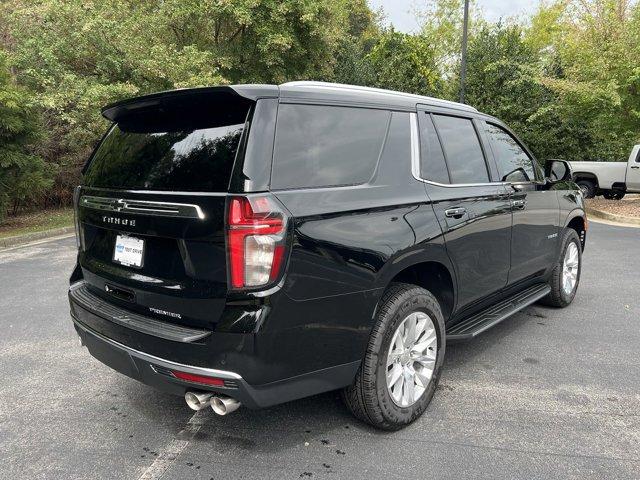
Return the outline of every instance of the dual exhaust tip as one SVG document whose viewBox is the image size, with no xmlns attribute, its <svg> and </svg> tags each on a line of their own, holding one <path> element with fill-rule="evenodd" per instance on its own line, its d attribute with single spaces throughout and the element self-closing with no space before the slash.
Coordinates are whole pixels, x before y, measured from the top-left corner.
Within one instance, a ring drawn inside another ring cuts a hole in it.
<svg viewBox="0 0 640 480">
<path fill-rule="evenodd" d="M 212 393 L 189 391 L 185 393 L 185 401 L 190 408 L 195 411 L 199 411 L 209 406 L 210 406 L 215 413 L 219 415 L 226 415 L 231 413 L 238 409 L 242 404 L 238 401 L 229 397 L 216 395 Z"/>
</svg>

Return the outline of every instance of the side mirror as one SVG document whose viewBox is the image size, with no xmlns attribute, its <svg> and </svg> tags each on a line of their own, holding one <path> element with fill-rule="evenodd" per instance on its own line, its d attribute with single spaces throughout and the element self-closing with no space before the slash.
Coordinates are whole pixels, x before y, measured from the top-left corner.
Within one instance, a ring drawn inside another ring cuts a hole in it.
<svg viewBox="0 0 640 480">
<path fill-rule="evenodd" d="M 572 180 L 573 174 L 570 164 L 566 161 L 562 160 L 549 160 L 544 164 L 544 169 L 545 177 L 551 182 L 556 182 L 563 181 Z"/>
</svg>

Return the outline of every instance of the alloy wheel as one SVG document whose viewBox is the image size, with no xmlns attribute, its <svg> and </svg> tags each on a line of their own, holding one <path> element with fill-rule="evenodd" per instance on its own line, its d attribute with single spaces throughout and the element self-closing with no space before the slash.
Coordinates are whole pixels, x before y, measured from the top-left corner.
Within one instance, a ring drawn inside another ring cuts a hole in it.
<svg viewBox="0 0 640 480">
<path fill-rule="evenodd" d="M 420 311 L 409 314 L 400 324 L 393 335 L 387 356 L 386 371 L 387 388 L 394 403 L 401 407 L 408 407 L 416 403 L 424 393 L 433 375 L 435 366 L 438 346 L 437 336 L 433 320 L 425 313 Z"/>
<path fill-rule="evenodd" d="M 579 254 L 577 245 L 572 241 L 567 247 L 564 257 L 563 263 L 562 280 L 562 287 L 566 295 L 571 295 L 577 283 L 579 267 Z"/>
</svg>

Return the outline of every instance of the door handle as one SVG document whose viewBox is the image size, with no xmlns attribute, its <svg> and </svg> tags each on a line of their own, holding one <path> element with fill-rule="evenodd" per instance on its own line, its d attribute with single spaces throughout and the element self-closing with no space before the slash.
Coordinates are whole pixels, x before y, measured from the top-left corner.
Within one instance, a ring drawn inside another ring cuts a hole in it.
<svg viewBox="0 0 640 480">
<path fill-rule="evenodd" d="M 526 200 L 513 200 L 511 203 L 514 208 L 520 209 L 524 209 L 526 205 Z"/>
<path fill-rule="evenodd" d="M 454 208 L 445 210 L 445 216 L 449 218 L 454 218 L 458 219 L 465 215 L 467 213 L 466 208 L 462 207 L 457 207 L 459 208 Z"/>
<path fill-rule="evenodd" d="M 631 166 L 631 169 L 639 169 L 640 167 L 638 166 Z"/>
</svg>

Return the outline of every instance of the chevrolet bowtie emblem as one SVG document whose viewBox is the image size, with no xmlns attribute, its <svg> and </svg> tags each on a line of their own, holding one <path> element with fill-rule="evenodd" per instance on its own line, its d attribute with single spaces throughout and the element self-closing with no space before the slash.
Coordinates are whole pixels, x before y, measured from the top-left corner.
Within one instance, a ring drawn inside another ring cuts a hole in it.
<svg viewBox="0 0 640 480">
<path fill-rule="evenodd" d="M 122 209 L 127 207 L 127 202 L 122 199 L 113 200 L 111 204 L 112 209 L 115 211 L 120 212 Z"/>
</svg>

